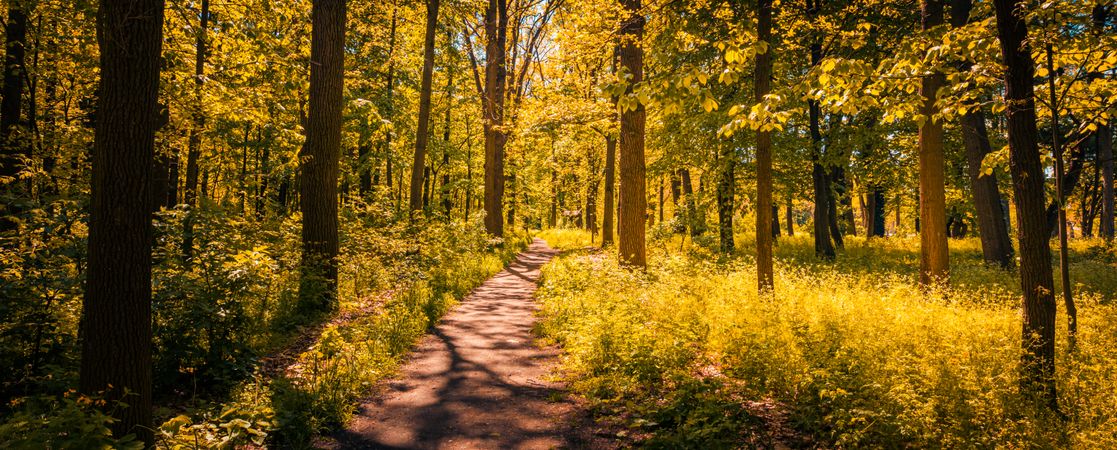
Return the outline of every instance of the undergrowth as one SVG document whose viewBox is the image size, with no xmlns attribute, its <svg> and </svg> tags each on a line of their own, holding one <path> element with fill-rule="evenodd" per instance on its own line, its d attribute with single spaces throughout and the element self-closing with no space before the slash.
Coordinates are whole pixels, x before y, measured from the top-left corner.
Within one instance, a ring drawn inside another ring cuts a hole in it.
<svg viewBox="0 0 1117 450">
<path fill-rule="evenodd" d="M 1113 248 L 1094 242 L 1076 242 L 1072 258 L 1079 312 L 1078 349 L 1067 353 L 1064 316 L 1059 318 L 1058 401 L 1065 420 L 1052 417 L 1019 391 L 1020 331 L 1019 300 L 1013 274 L 982 265 L 976 240 L 952 241 L 952 286 L 924 295 L 907 265 L 914 256 L 906 239 L 849 239 L 845 253 L 832 263 L 815 262 L 809 237 L 782 238 L 777 251 L 776 291 L 772 297 L 758 298 L 756 272 L 747 248 L 720 263 L 710 248 L 673 238 L 653 242 L 646 273 L 619 267 L 611 253 L 561 256 L 543 269 L 541 333 L 565 347 L 564 368 L 574 390 L 588 397 L 606 423 L 611 422 L 638 445 L 667 448 L 792 447 L 1117 448 L 1117 318 L 1113 286 L 1117 279 Z"/>
<path fill-rule="evenodd" d="M 304 315 L 298 305 L 300 250 L 300 217 L 264 218 L 227 213 L 230 206 L 213 203 L 195 212 L 195 250 L 188 264 L 181 255 L 184 209 L 157 213 L 153 276 L 153 339 L 157 445 L 169 448 L 228 448 L 264 445 L 290 449 L 309 446 L 312 436 L 345 423 L 358 401 L 376 382 L 391 373 L 414 342 L 460 298 L 504 266 L 528 241 L 523 234 L 493 240 L 475 223 L 421 221 L 411 225 L 386 207 L 354 205 L 341 210 L 338 303 L 330 314 Z M 0 378 L 0 448 L 95 448 L 136 446 L 134 439 L 114 440 L 108 431 L 113 419 L 99 411 L 100 400 L 75 393 L 80 349 L 77 334 L 85 259 L 86 234 L 79 204 L 61 203 L 27 216 L 27 227 L 39 232 L 6 238 L 0 254 L 0 293 L 13 301 L 0 303 L 0 361 L 13 369 Z"/>
</svg>

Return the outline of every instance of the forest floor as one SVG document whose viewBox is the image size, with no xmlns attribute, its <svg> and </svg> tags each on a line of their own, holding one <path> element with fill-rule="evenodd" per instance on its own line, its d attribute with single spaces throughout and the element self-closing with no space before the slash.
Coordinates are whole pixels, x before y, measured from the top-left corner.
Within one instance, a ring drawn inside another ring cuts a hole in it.
<svg viewBox="0 0 1117 450">
<path fill-rule="evenodd" d="M 600 447 L 587 424 L 588 416 L 553 374 L 558 362 L 559 348 L 537 346 L 533 333 L 536 305 L 533 296 L 539 280 L 540 270 L 557 252 L 540 239 L 536 240 L 507 267 L 475 290 L 443 319 L 418 345 L 398 376 L 385 383 L 374 396 L 360 405 L 356 415 L 347 428 L 334 434 L 335 441 L 323 446 L 337 448 L 504 448 L 532 449 Z"/>
</svg>

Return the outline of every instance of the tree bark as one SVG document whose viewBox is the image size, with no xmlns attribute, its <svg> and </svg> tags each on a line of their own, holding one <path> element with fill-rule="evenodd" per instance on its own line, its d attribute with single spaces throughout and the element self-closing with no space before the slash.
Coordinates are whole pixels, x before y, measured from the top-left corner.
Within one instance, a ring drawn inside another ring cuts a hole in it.
<svg viewBox="0 0 1117 450">
<path fill-rule="evenodd" d="M 398 11 L 394 6 L 393 9 L 389 35 L 388 64 L 386 75 L 386 100 L 385 117 L 391 117 L 394 113 L 394 96 L 393 98 L 395 64 L 394 53 L 397 33 Z M 385 134 L 383 148 L 385 163 L 385 179 L 389 198 L 392 198 L 393 176 L 393 163 L 392 132 L 390 128 L 385 130 Z"/>
<path fill-rule="evenodd" d="M 148 192 L 154 158 L 154 146 L 164 5 L 162 0 L 101 0 L 97 18 L 101 82 L 99 91 L 92 161 L 92 176 L 87 269 L 81 326 L 82 350 L 79 387 L 84 394 L 102 394 L 110 403 L 104 406 L 119 420 L 111 425 L 115 437 L 134 433 L 148 447 L 154 447 L 152 416 L 152 348 L 151 303 L 152 235 L 151 196 L 135 194 Z M 111 403 L 118 400 L 128 404 L 126 409 Z"/>
<path fill-rule="evenodd" d="M 1077 333 L 1077 309 L 1072 294 L 1069 266 L 1068 232 L 1066 212 L 1066 200 L 1070 192 L 1064 189 L 1064 169 L 1063 150 L 1061 141 L 1062 133 L 1059 126 L 1059 106 L 1054 73 L 1050 73 L 1048 77 L 1050 99 L 1051 119 L 1052 152 L 1055 160 L 1056 186 L 1056 202 L 1058 209 L 1059 264 L 1062 295 L 1068 319 L 1068 341 L 1070 350 L 1075 348 Z M 1053 46 L 1049 41 L 1046 46 L 1046 57 L 1048 67 L 1054 67 L 1053 57 Z M 1056 11 L 1052 10 L 1053 16 Z"/>
<path fill-rule="evenodd" d="M 344 0 L 313 0 L 311 13 L 312 25 L 309 106 L 307 118 L 306 139 L 300 153 L 301 167 L 299 185 L 299 202 L 302 215 L 302 278 L 299 295 L 299 310 L 312 314 L 328 311 L 336 305 L 338 240 L 338 171 L 340 151 L 343 97 L 346 6 Z"/>
<path fill-rule="evenodd" d="M 1022 359 L 1024 373 L 1021 379 L 1025 391 L 1039 394 L 1052 407 L 1057 406 L 1054 374 L 1055 362 L 1055 322 L 1056 308 L 1049 242 L 1049 231 L 1045 218 L 1045 203 L 1044 175 L 1038 144 L 1033 82 L 1035 68 L 1028 39 L 1027 24 L 1018 13 L 1023 11 L 1027 4 L 1025 0 L 994 0 L 997 28 L 1005 70 L 1005 95 L 1011 173 L 1014 187 L 1018 242 L 1020 257 L 1020 278 L 1023 297 L 1023 317 L 1022 338 L 1024 351 Z"/>
<path fill-rule="evenodd" d="M 18 128 L 21 122 L 23 91 L 25 76 L 25 64 L 27 25 L 28 17 L 26 0 L 8 0 L 8 19 L 5 25 L 6 44 L 5 61 L 3 72 L 2 98 L 0 100 L 0 172 L 1 178 L 13 178 L 8 186 L 16 186 L 14 179 L 23 169 L 23 159 L 29 156 L 30 147 L 22 139 Z M 15 224 L 5 220 L 0 227 L 9 229 Z M 11 210 L 12 205 L 5 205 L 5 209 Z"/>
<path fill-rule="evenodd" d="M 794 218 L 792 201 L 789 196 L 789 199 L 787 200 L 786 209 L 786 214 L 785 219 L 787 227 L 787 234 L 789 237 L 794 236 Z"/>
<path fill-rule="evenodd" d="M 183 194 L 183 199 L 189 210 L 184 220 L 184 229 L 182 245 L 183 260 L 188 264 L 192 259 L 193 254 L 194 226 L 194 210 L 197 205 L 197 197 L 199 177 L 199 162 L 201 150 L 201 133 L 205 126 L 205 116 L 203 112 L 203 95 L 202 91 L 204 83 L 205 65 L 207 57 L 207 32 L 209 24 L 209 0 L 202 0 L 200 7 L 199 27 L 196 37 L 196 46 L 194 80 L 194 105 L 195 109 L 191 115 L 193 123 L 190 128 L 188 139 L 187 160 L 185 187 Z"/>
<path fill-rule="evenodd" d="M 733 222 L 734 206 L 736 157 L 734 153 L 732 143 L 728 142 L 721 143 L 720 162 L 721 169 L 718 175 L 717 193 L 720 251 L 725 254 L 731 254 L 734 250 Z M 757 213 L 758 217 L 764 214 Z"/>
<path fill-rule="evenodd" d="M 971 185 L 972 199 L 976 212 L 979 235 L 981 239 L 984 261 L 1008 269 L 1015 266 L 1014 253 L 1011 242 L 995 174 L 984 174 L 981 168 L 984 158 L 991 150 L 984 112 L 976 105 L 971 105 L 972 109 L 963 116 L 960 123 Z M 973 0 L 953 0 L 951 11 L 951 25 L 956 28 L 962 27 L 968 24 Z M 970 65 L 967 61 L 964 68 L 968 70 Z"/>
<path fill-rule="evenodd" d="M 646 114 L 644 105 L 637 102 L 636 106 L 627 108 L 621 113 L 619 144 L 620 186 L 618 223 L 619 255 L 622 264 L 642 268 L 646 266 L 645 239 L 646 204 L 645 156 L 644 151 Z M 631 95 L 635 84 L 643 81 L 643 52 L 642 43 L 645 21 L 640 0 L 621 0 L 621 4 L 629 15 L 621 26 L 622 39 L 618 52 L 620 64 L 630 76 L 625 95 Z"/>
<path fill-rule="evenodd" d="M 409 206 L 411 218 L 414 219 L 414 213 L 424 208 L 423 186 L 429 170 L 426 166 L 426 157 L 429 133 L 435 39 L 436 35 L 439 0 L 426 0 L 427 9 L 424 45 L 424 55 L 421 76 L 420 98 L 412 169 L 411 174 Z"/>
<path fill-rule="evenodd" d="M 686 206 L 685 215 L 686 221 L 686 225 L 689 230 L 692 237 L 698 237 L 706 231 L 705 217 L 698 210 L 689 169 L 681 167 L 678 171 L 682 187 L 683 199 Z"/>
<path fill-rule="evenodd" d="M 614 239 L 614 207 L 615 191 L 616 139 L 608 134 L 606 137 L 606 155 L 604 181 L 603 218 L 602 233 L 602 245 L 613 243 Z"/>
<path fill-rule="evenodd" d="M 778 208 L 773 204 L 772 193 L 772 152 L 771 131 L 759 130 L 757 134 L 757 203 L 756 232 L 758 287 L 760 292 L 772 291 L 774 284 L 773 255 L 773 239 L 779 229 L 778 220 Z M 772 0 L 758 0 L 758 24 L 757 41 L 767 43 L 767 51 L 757 55 L 754 83 L 754 91 L 755 101 L 759 104 L 770 91 L 770 85 L 772 60 L 771 55 L 774 50 L 771 33 L 772 21 Z"/>
<path fill-rule="evenodd" d="M 1099 228 L 1101 236 L 1112 241 L 1114 234 L 1115 205 L 1114 186 L 1114 159 L 1112 147 L 1112 128 L 1107 124 L 1098 128 L 1098 158 L 1102 168 L 1102 191 L 1101 222 Z"/>
<path fill-rule="evenodd" d="M 921 242 L 920 275 L 920 283 L 925 286 L 945 282 L 948 276 L 949 266 L 949 259 L 946 226 L 945 189 L 945 162 L 943 146 L 943 127 L 941 119 L 935 117 L 937 92 L 944 85 L 945 77 L 938 71 L 923 77 L 920 93 L 923 98 L 922 113 L 924 119 L 919 128 L 919 162 Z M 943 5 L 941 0 L 921 0 L 922 30 L 927 31 L 943 23 Z"/>
<path fill-rule="evenodd" d="M 835 255 L 835 250 L 831 239 L 830 220 L 830 182 L 826 171 L 822 164 L 822 138 L 820 126 L 821 115 L 820 106 L 816 100 L 808 100 L 809 130 L 811 138 L 812 174 L 814 213 L 813 223 L 814 233 L 814 244 L 816 256 L 823 259 L 833 259 Z M 821 45 L 816 37 L 809 47 L 812 66 L 819 64 L 822 58 L 822 50 Z M 807 0 L 807 12 L 809 17 L 814 18 L 817 14 L 819 0 Z"/>
<path fill-rule="evenodd" d="M 447 63 L 447 87 L 446 92 L 447 98 L 447 102 L 445 114 L 445 126 L 443 135 L 442 164 L 441 163 L 443 173 L 440 192 L 442 209 L 445 215 L 445 220 L 450 221 L 452 205 L 451 196 L 451 190 L 450 159 L 452 114 L 454 90 L 454 61 L 452 60 Z M 452 36 L 448 31 L 447 36 L 447 46 L 453 46 Z"/>
<path fill-rule="evenodd" d="M 489 0 L 485 15 L 486 50 L 485 89 L 483 101 L 485 148 L 485 189 L 484 202 L 486 231 L 490 234 L 499 237 L 504 235 L 503 199 L 504 189 L 504 145 L 507 139 L 503 130 L 506 69 L 505 62 L 508 17 L 506 0 Z"/>
</svg>

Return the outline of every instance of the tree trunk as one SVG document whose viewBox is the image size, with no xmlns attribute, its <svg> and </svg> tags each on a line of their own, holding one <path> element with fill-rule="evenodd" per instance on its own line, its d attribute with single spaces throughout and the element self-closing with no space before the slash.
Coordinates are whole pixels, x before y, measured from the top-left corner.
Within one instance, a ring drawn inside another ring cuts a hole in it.
<svg viewBox="0 0 1117 450">
<path fill-rule="evenodd" d="M 673 232 L 677 234 L 686 232 L 688 223 L 686 216 L 686 208 L 680 203 L 681 193 L 681 178 L 678 170 L 671 173 L 670 186 L 673 208 L 674 223 Z"/>
<path fill-rule="evenodd" d="M 443 173 L 442 177 L 440 193 L 441 199 L 441 205 L 447 221 L 449 221 L 452 207 L 450 186 L 451 180 L 450 172 L 451 122 L 452 115 L 454 88 L 454 63 L 451 61 L 447 63 L 447 104 L 445 114 L 445 126 L 443 136 L 444 145 L 442 151 L 442 169 Z M 452 36 L 448 33 L 448 45 L 453 45 Z"/>
<path fill-rule="evenodd" d="M 302 212 L 302 228 L 303 270 L 299 296 L 299 309 L 303 312 L 313 314 L 327 311 L 336 305 L 338 238 L 338 195 L 337 191 L 343 99 L 345 30 L 346 10 L 345 0 L 313 0 L 311 13 L 312 25 L 309 103 L 305 143 L 300 152 L 301 167 L 299 184 L 300 208 Z"/>
<path fill-rule="evenodd" d="M 152 349 L 151 304 L 152 236 L 151 195 L 135 195 L 146 191 L 150 183 L 153 160 L 164 6 L 162 0 L 101 0 L 97 18 L 101 78 L 92 159 L 92 180 L 85 296 L 82 306 L 80 388 L 84 394 L 101 395 L 110 402 L 105 407 L 119 420 L 111 425 L 115 437 L 134 433 L 148 447 L 154 447 L 152 416 Z M 123 409 L 112 403 L 119 400 L 130 405 Z"/>
<path fill-rule="evenodd" d="M 821 113 L 819 103 L 815 100 L 808 100 L 809 120 L 809 130 L 811 138 L 812 173 L 814 212 L 813 224 L 814 232 L 814 244 L 816 256 L 823 259 L 833 259 L 835 255 L 835 249 L 831 241 L 830 218 L 830 182 L 826 171 L 822 164 L 822 137 L 820 127 Z M 822 50 L 821 45 L 817 40 L 809 45 L 812 66 L 819 64 L 822 57 Z M 808 0 L 807 5 L 808 17 L 816 17 L 819 0 Z"/>
<path fill-rule="evenodd" d="M 698 210 L 689 169 L 681 167 L 678 171 L 682 187 L 683 199 L 685 203 L 686 207 L 685 215 L 687 228 L 689 229 L 691 237 L 698 237 L 706 231 L 705 217 Z"/>
<path fill-rule="evenodd" d="M 923 99 L 922 114 L 925 118 L 919 128 L 919 161 L 921 245 L 920 283 L 925 286 L 945 282 L 948 276 L 949 266 L 949 259 L 946 228 L 945 191 L 945 165 L 943 145 L 943 127 L 941 119 L 933 117 L 937 110 L 935 104 L 938 90 L 943 86 L 945 79 L 942 73 L 936 72 L 923 77 L 921 91 Z M 928 30 L 943 23 L 943 5 L 941 0 L 921 0 L 922 30 Z"/>
<path fill-rule="evenodd" d="M 358 193 L 361 198 L 365 199 L 371 189 L 373 182 L 372 165 L 370 161 L 371 155 L 371 144 L 368 140 L 368 136 L 362 131 L 361 141 L 358 145 L 357 158 L 358 186 Z"/>
<path fill-rule="evenodd" d="M 1058 210 L 1059 266 L 1062 295 L 1068 319 L 1068 341 L 1070 350 L 1075 348 L 1077 333 L 1077 309 L 1073 299 L 1069 269 L 1068 230 L 1066 212 L 1066 199 L 1069 195 L 1069 191 L 1064 190 L 1064 175 L 1063 152 L 1061 141 L 1062 133 L 1059 126 L 1059 106 L 1054 73 L 1048 77 L 1050 98 L 1052 138 L 1052 150 L 1055 161 L 1056 185 L 1056 202 Z M 1047 67 L 1054 67 L 1053 45 L 1047 42 L 1046 50 Z M 1057 14 L 1053 9 L 1052 14 Z"/>
<path fill-rule="evenodd" d="M 786 214 L 785 219 L 787 226 L 787 234 L 789 237 L 794 236 L 794 217 L 792 201 L 789 196 L 789 199 L 787 200 L 786 209 Z"/>
<path fill-rule="evenodd" d="M 1045 218 L 1045 200 L 1044 173 L 1038 146 L 1036 118 L 1033 84 L 1035 68 L 1028 39 L 1027 23 L 1016 13 L 1027 5 L 1024 0 L 994 0 L 998 32 L 1005 69 L 1005 97 L 1010 155 L 1010 168 L 1014 187 L 1020 266 L 1021 290 L 1023 294 L 1023 370 L 1022 383 L 1025 391 L 1039 394 L 1052 407 L 1057 406 L 1054 374 L 1055 362 L 1055 322 L 1056 308 L 1049 242 L 1049 232 Z"/>
<path fill-rule="evenodd" d="M 386 73 L 386 105 L 384 117 L 391 117 L 394 113 L 394 99 L 393 95 L 394 87 L 394 71 L 395 65 L 394 52 L 396 40 L 398 15 L 397 9 L 393 6 L 389 37 L 388 62 L 388 67 Z M 392 133 L 391 129 L 386 129 L 383 148 L 385 163 L 385 179 L 389 198 L 393 197 L 393 162 Z"/>
<path fill-rule="evenodd" d="M 884 191 L 880 189 L 874 189 L 869 196 L 869 215 L 867 223 L 868 228 L 867 237 L 885 237 L 885 205 L 886 201 Z"/>
<path fill-rule="evenodd" d="M 828 207 L 827 220 L 827 224 L 830 236 L 836 249 L 844 249 L 844 241 L 841 229 L 839 223 L 838 202 L 838 198 L 835 189 L 836 183 L 833 182 L 837 177 L 837 168 L 835 167 L 826 177 L 828 187 L 826 191 L 827 196 L 826 200 Z"/>
<path fill-rule="evenodd" d="M 419 91 L 419 123 L 416 129 L 416 147 L 414 147 L 414 158 L 411 164 L 411 194 L 409 206 L 411 211 L 410 216 L 414 220 L 414 213 L 426 207 L 428 197 L 424 192 L 430 193 L 427 184 L 430 174 L 427 164 L 427 144 L 430 128 L 430 103 L 431 81 L 435 68 L 435 33 L 438 29 L 438 0 L 427 0 L 427 33 L 423 40 L 422 74 Z"/>
<path fill-rule="evenodd" d="M 1112 128 L 1107 124 L 1098 128 L 1098 158 L 1102 168 L 1102 191 L 1100 235 L 1109 240 L 1113 240 L 1115 226 L 1114 221 L 1115 217 L 1114 174 L 1114 158 L 1112 148 Z"/>
<path fill-rule="evenodd" d="M 21 121 L 23 90 L 25 79 L 25 62 L 27 26 L 27 0 L 8 0 L 8 19 L 5 25 L 6 44 L 5 63 L 3 74 L 2 100 L 0 100 L 0 171 L 1 178 L 14 178 L 21 172 L 24 158 L 28 157 L 30 148 L 20 135 L 18 127 Z M 5 220 L 0 228 L 11 229 L 15 224 Z M 9 186 L 17 186 L 14 179 Z M 5 209 L 10 209 L 14 205 L 5 205 Z"/>
<path fill-rule="evenodd" d="M 197 206 L 197 197 L 199 177 L 199 162 L 201 150 L 201 133 L 205 126 L 205 116 L 203 112 L 203 104 L 204 100 L 202 90 L 204 82 L 205 66 L 207 55 L 207 32 L 209 24 L 209 0 L 202 0 L 200 7 L 199 27 L 196 37 L 196 46 L 194 80 L 194 110 L 191 115 L 193 122 L 189 131 L 187 155 L 186 182 L 183 195 L 185 204 L 190 207 L 184 220 L 184 229 L 182 245 L 183 260 L 188 264 L 192 259 L 193 254 L 194 226 L 194 210 Z"/>
<path fill-rule="evenodd" d="M 606 135 L 606 155 L 604 181 L 603 218 L 602 233 L 602 245 L 613 243 L 614 237 L 614 223 L 615 176 L 616 154 L 616 140 L 613 136 Z"/>
<path fill-rule="evenodd" d="M 620 263 L 642 268 L 646 266 L 645 239 L 646 203 L 645 156 L 644 152 L 646 111 L 643 104 L 637 103 L 634 108 L 626 108 L 621 114 L 619 143 L 620 187 L 618 224 Z M 643 81 L 643 52 L 642 43 L 645 21 L 640 0 L 620 0 L 628 15 L 621 28 L 622 41 L 618 50 L 620 64 L 630 76 L 625 95 L 631 95 L 635 84 Z"/>
<path fill-rule="evenodd" d="M 485 89 L 483 101 L 485 148 L 485 189 L 484 202 L 486 231 L 490 234 L 499 237 L 504 235 L 503 199 L 504 189 L 504 147 L 506 136 L 503 130 L 506 69 L 505 60 L 508 17 L 506 0 L 489 0 L 485 15 L 486 50 Z"/>
<path fill-rule="evenodd" d="M 429 129 L 434 59 L 434 50 L 437 27 L 437 19 L 439 4 L 439 0 L 426 0 L 427 9 L 424 48 L 423 65 L 421 75 L 420 97 L 414 151 L 413 163 L 411 173 L 409 208 L 413 219 L 415 212 L 424 208 L 427 198 L 424 194 L 425 181 L 429 176 L 429 169 L 426 165 L 426 155 L 429 136 Z"/>
<path fill-rule="evenodd" d="M 717 192 L 720 251 L 725 254 L 731 254 L 734 250 L 733 222 L 735 183 L 735 168 L 736 162 L 732 144 L 724 141 L 721 145 L 720 160 L 721 171 L 718 175 Z M 764 215 L 758 212 L 757 217 Z"/>
<path fill-rule="evenodd" d="M 778 207 L 773 204 L 772 193 L 772 151 L 771 132 L 767 130 L 757 130 L 757 203 L 756 232 L 758 287 L 760 292 L 772 291 L 774 284 L 773 255 L 773 239 L 778 233 Z M 758 0 L 758 28 L 757 41 L 767 43 L 767 51 L 757 55 L 754 83 L 754 91 L 755 101 L 759 104 L 770 91 L 770 86 L 772 59 L 771 55 L 774 50 L 771 33 L 772 21 L 772 0 Z"/>
<path fill-rule="evenodd" d="M 1014 254 L 1007 225 L 1003 219 L 1005 212 L 1002 208 L 1001 198 L 995 174 L 983 174 L 981 167 L 984 157 L 991 152 L 991 147 L 985 121 L 984 112 L 976 105 L 970 105 L 973 109 L 963 116 L 960 122 L 974 204 L 984 260 L 988 263 L 995 264 L 1007 269 L 1015 267 Z M 953 0 L 951 11 L 951 25 L 956 28 L 963 27 L 969 22 L 972 0 Z M 963 67 L 968 70 L 971 64 L 967 62 Z"/>
</svg>

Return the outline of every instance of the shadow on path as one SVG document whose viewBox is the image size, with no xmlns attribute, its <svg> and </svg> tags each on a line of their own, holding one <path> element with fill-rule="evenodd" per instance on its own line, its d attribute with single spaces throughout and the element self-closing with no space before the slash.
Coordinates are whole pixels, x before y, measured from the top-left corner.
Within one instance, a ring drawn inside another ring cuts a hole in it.
<svg viewBox="0 0 1117 450">
<path fill-rule="evenodd" d="M 417 347 L 398 378 L 389 382 L 383 394 L 362 404 L 348 428 L 333 435 L 340 448 L 418 449 L 481 448 L 550 449 L 588 446 L 575 438 L 576 406 L 565 397 L 561 384 L 548 380 L 552 367 L 557 363 L 558 349 L 536 347 L 532 333 L 535 305 L 532 297 L 539 277 L 539 268 L 558 253 L 536 238 L 533 243 L 506 268 L 473 291 L 458 307 L 451 311 Z"/>
</svg>

